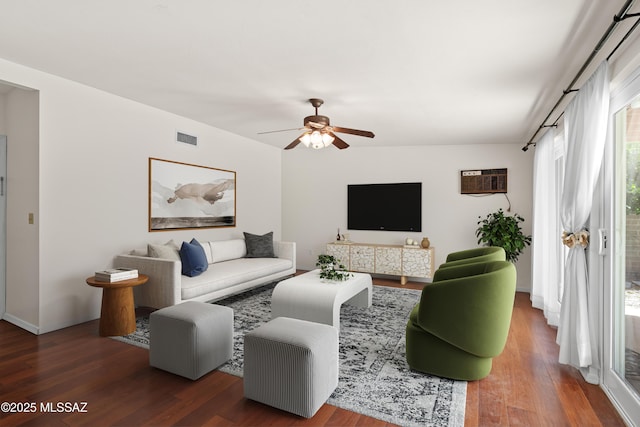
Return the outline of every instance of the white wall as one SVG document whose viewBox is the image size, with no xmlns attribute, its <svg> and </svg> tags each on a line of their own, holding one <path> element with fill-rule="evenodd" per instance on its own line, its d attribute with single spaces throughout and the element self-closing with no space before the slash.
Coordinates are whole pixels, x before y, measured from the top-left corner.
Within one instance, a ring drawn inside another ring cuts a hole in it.
<svg viewBox="0 0 640 427">
<path fill-rule="evenodd" d="M 85 285 L 85 279 L 95 271 L 109 266 L 115 254 L 151 242 L 180 241 L 196 237 L 202 241 L 242 236 L 243 231 L 258 233 L 273 231 L 276 238 L 281 237 L 281 150 L 73 82 L 2 60 L 0 60 L 0 79 L 39 90 L 39 164 L 37 169 L 39 192 L 36 205 L 28 208 L 34 211 L 39 232 L 37 253 L 8 266 L 7 271 L 29 269 L 36 272 L 40 300 L 35 313 L 19 315 L 34 322 L 40 333 L 98 318 L 100 306 L 100 290 Z M 237 171 L 237 227 L 189 231 L 148 232 L 148 157 L 153 157 Z M 174 142 L 176 129 L 198 136 L 200 145 L 196 148 Z M 7 241 L 9 253 L 22 242 L 15 235 Z M 7 281 L 7 289 L 21 286 L 15 280 Z M 13 166 L 12 143 L 9 138 L 9 163 Z M 7 300 L 7 314 L 19 316 L 8 310 L 12 302 Z M 27 216 L 15 220 L 25 224 Z M 31 168 L 27 163 L 14 166 Z"/>
<path fill-rule="evenodd" d="M 475 232 L 479 218 L 499 208 L 507 209 L 508 203 L 503 194 L 478 197 L 460 194 L 460 171 L 468 169 L 508 168 L 508 196 L 511 201 L 511 212 L 521 214 L 525 219 L 523 226 L 524 232 L 531 235 L 532 199 L 532 173 L 533 155 L 521 152 L 521 145 L 470 145 L 407 147 L 394 148 L 354 147 L 344 150 L 333 149 L 312 150 L 302 147 L 283 153 L 283 238 L 298 242 L 298 269 L 314 269 L 317 255 L 324 252 L 326 243 L 335 239 L 338 227 L 344 232 L 349 232 L 352 241 L 371 243 L 402 244 L 407 236 L 417 239 L 427 235 L 436 251 L 436 268 L 450 252 L 478 246 Z M 347 214 L 347 184 L 413 182 L 423 182 L 423 194 L 422 233 L 346 230 Z M 521 255 L 517 265 L 519 290 L 529 291 L 531 279 L 530 249 Z"/>
</svg>

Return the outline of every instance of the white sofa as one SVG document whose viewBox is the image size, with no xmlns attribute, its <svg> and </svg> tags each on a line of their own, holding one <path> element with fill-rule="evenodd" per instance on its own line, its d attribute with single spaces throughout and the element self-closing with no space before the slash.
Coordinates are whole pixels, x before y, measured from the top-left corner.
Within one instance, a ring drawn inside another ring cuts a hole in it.
<svg viewBox="0 0 640 427">
<path fill-rule="evenodd" d="M 116 255 L 113 266 L 138 269 L 139 273 L 149 276 L 148 283 L 134 288 L 135 304 L 140 307 L 161 308 L 178 304 L 184 301 L 196 301 L 209 302 L 293 275 L 296 270 L 296 242 L 273 242 L 275 258 L 245 258 L 247 251 L 244 239 L 234 239 L 222 241 L 200 242 L 204 249 L 209 264 L 206 271 L 195 277 L 182 276 L 182 261 L 141 255 L 141 251 L 133 251 L 134 254 Z"/>
</svg>

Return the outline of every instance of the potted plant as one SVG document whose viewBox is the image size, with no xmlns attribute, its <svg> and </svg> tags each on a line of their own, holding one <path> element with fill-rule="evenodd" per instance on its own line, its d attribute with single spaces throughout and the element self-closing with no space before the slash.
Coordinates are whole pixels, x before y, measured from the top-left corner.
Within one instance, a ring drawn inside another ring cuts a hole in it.
<svg viewBox="0 0 640 427">
<path fill-rule="evenodd" d="M 351 273 L 347 272 L 345 266 L 341 264 L 338 259 L 331 255 L 320 254 L 317 261 L 316 266 L 320 268 L 320 278 L 333 281 L 343 281 L 347 279 L 352 276 Z"/>
<path fill-rule="evenodd" d="M 495 246 L 502 247 L 505 251 L 507 260 L 515 263 L 525 248 L 531 244 L 532 237 L 524 234 L 519 224 L 524 222 L 524 218 L 517 214 L 511 216 L 505 215 L 502 209 L 497 210 L 499 211 L 488 214 L 487 217 L 478 221 L 479 226 L 476 231 L 476 237 L 478 237 L 478 244 L 483 243 L 488 246 Z"/>
</svg>

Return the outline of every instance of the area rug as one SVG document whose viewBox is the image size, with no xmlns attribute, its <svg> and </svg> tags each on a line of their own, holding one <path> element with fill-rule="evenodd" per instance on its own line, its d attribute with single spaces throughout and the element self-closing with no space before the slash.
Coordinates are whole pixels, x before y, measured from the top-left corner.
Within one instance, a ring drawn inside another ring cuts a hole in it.
<svg viewBox="0 0 640 427">
<path fill-rule="evenodd" d="M 411 310 L 420 299 L 420 291 L 406 289 L 374 286 L 372 306 L 367 309 L 343 305 L 341 312 L 340 350 L 340 373 L 338 386 L 328 401 L 332 405 L 388 422 L 404 426 L 463 426 L 466 401 L 466 382 L 439 378 L 410 370 L 405 357 L 405 326 Z M 216 302 L 234 309 L 234 350 L 233 359 L 218 369 L 224 372 L 242 377 L 243 367 L 243 332 L 252 330 L 271 319 L 270 303 L 272 291 L 275 283 Z M 137 332 L 119 339 L 128 343 L 148 348 L 148 317 L 137 318 Z"/>
</svg>

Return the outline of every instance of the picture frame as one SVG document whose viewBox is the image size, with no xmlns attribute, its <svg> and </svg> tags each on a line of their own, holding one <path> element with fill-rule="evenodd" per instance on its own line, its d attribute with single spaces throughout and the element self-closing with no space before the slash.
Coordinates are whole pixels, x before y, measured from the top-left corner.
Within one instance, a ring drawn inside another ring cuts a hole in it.
<svg viewBox="0 0 640 427">
<path fill-rule="evenodd" d="M 149 232 L 162 231 L 225 227 L 236 227 L 236 172 L 234 171 L 155 158 L 149 158 L 148 202 L 149 212 Z"/>
</svg>

